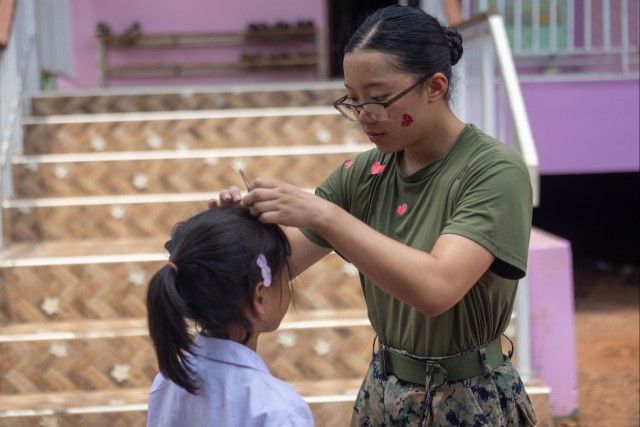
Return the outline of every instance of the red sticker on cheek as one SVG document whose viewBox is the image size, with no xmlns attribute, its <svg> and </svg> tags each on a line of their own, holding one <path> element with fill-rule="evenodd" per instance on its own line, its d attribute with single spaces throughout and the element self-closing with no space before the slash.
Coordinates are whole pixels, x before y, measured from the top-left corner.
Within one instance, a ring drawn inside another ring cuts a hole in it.
<svg viewBox="0 0 640 427">
<path fill-rule="evenodd" d="M 413 121 L 413 120 L 412 116 L 408 114 L 404 114 L 403 117 L 402 126 L 405 127 L 409 126 Z"/>
</svg>

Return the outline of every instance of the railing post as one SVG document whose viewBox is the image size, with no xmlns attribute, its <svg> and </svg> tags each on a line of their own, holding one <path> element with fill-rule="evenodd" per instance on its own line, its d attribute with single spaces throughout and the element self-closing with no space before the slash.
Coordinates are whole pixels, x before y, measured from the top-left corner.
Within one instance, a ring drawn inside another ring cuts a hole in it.
<svg viewBox="0 0 640 427">
<path fill-rule="evenodd" d="M 4 235 L 5 235 L 3 209 L 2 205 L 5 199 L 13 195 L 13 186 L 11 162 L 12 155 L 22 150 L 22 116 L 29 111 L 29 106 L 27 101 L 39 86 L 39 81 L 35 43 L 36 34 L 35 21 L 35 0 L 22 0 L 17 2 L 9 37 L 8 44 L 0 54 L 0 91 L 2 95 L 0 102 L 0 218 L 0 249 L 5 246 Z"/>
</svg>

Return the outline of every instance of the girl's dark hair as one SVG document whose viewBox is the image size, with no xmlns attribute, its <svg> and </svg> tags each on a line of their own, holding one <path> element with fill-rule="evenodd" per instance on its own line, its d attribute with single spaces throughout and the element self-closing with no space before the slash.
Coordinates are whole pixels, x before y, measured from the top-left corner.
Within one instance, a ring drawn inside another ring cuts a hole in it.
<svg viewBox="0 0 640 427">
<path fill-rule="evenodd" d="M 393 56 L 396 60 L 393 64 L 398 71 L 422 76 L 442 72 L 451 83 L 452 77 L 451 67 L 459 61 L 463 53 L 462 38 L 458 31 L 454 28 L 441 25 L 437 19 L 418 8 L 406 6 L 392 5 L 375 11 L 369 15 L 352 36 L 344 50 L 345 54 L 360 50 L 370 50 L 379 51 Z M 447 99 L 451 96 L 448 90 Z"/>
<path fill-rule="evenodd" d="M 199 213 L 174 227 L 170 239 L 165 246 L 177 271 L 169 264 L 160 268 L 150 280 L 146 298 L 149 331 L 155 350 L 160 371 L 169 379 L 194 395 L 198 389 L 187 355 L 192 352 L 193 326 L 208 336 L 229 339 L 227 327 L 232 324 L 242 325 L 246 332 L 244 343 L 251 337 L 252 327 L 243 310 L 247 305 L 253 311 L 252 303 L 256 285 L 264 280 L 256 259 L 261 253 L 265 256 L 274 277 L 284 269 L 289 275 L 287 260 L 291 252 L 289 243 L 282 229 L 276 225 L 262 223 L 245 208 L 230 206 L 214 208 Z"/>
</svg>

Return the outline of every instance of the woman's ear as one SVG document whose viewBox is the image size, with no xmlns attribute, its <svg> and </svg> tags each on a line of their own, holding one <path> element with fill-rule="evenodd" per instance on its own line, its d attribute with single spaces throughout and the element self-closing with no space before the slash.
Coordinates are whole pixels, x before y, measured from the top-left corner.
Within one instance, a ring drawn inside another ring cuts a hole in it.
<svg viewBox="0 0 640 427">
<path fill-rule="evenodd" d="M 449 83 L 447 77 L 443 73 L 439 72 L 430 77 L 427 81 L 428 87 L 427 86 L 428 92 L 429 101 L 432 102 L 439 100 L 440 98 L 444 98 L 447 92 Z"/>
</svg>

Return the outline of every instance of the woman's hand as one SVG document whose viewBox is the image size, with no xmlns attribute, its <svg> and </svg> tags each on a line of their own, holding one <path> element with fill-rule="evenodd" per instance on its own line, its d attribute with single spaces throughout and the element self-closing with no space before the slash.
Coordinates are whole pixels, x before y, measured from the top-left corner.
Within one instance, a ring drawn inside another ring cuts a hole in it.
<svg viewBox="0 0 640 427">
<path fill-rule="evenodd" d="M 250 191 L 242 200 L 242 204 L 250 209 L 251 213 L 259 218 L 263 223 L 274 223 L 286 226 L 312 228 L 322 223 L 329 213 L 334 205 L 310 192 L 285 183 L 269 179 L 259 178 L 250 185 Z"/>
<path fill-rule="evenodd" d="M 220 191 L 218 200 L 214 199 L 209 200 L 208 203 L 209 209 L 215 206 L 219 206 L 236 205 L 243 206 L 242 201 L 242 195 L 240 189 L 236 186 L 232 186 L 227 189 Z"/>
</svg>

